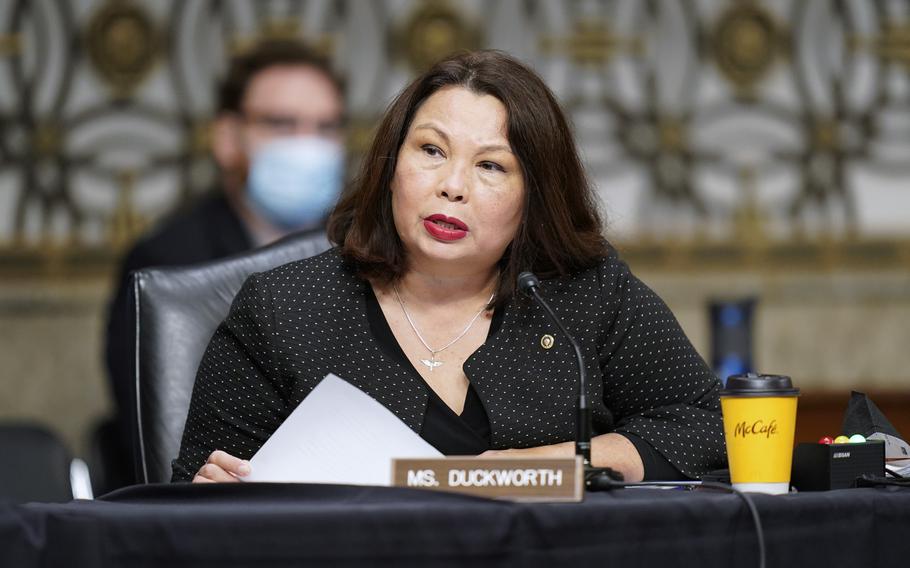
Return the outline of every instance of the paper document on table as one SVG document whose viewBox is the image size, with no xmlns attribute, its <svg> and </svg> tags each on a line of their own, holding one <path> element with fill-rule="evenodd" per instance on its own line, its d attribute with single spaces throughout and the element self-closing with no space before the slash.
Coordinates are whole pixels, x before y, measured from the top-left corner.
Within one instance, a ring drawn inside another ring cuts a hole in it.
<svg viewBox="0 0 910 568">
<path fill-rule="evenodd" d="M 880 432 L 875 432 L 868 436 L 866 440 L 882 440 L 885 445 L 885 454 L 886 468 L 891 471 L 903 477 L 910 475 L 910 444 L 898 437 Z"/>
<path fill-rule="evenodd" d="M 391 485 L 391 459 L 396 458 L 442 457 L 441 453 L 423 439 L 380 403 L 356 387 L 331 373 L 321 381 L 270 437 L 250 461 L 252 471 L 243 481 L 326 483 L 369 485 Z"/>
</svg>

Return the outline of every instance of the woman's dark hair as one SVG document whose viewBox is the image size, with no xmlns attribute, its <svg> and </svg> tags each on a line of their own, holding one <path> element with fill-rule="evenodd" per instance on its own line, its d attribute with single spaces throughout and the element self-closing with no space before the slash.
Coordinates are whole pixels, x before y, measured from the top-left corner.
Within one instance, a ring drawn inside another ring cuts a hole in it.
<svg viewBox="0 0 910 568">
<path fill-rule="evenodd" d="M 503 305 L 514 293 L 518 274 L 529 269 L 544 278 L 562 275 L 593 266 L 606 254 L 608 245 L 602 234 L 602 226 L 593 192 L 578 155 L 571 131 L 555 97 L 536 73 L 512 57 L 500 51 L 486 50 L 459 54 L 441 61 L 411 83 L 389 106 L 356 178 L 347 189 L 329 218 L 327 230 L 330 239 L 340 247 L 342 256 L 354 266 L 361 277 L 387 284 L 400 278 L 406 270 L 406 253 L 394 225 L 390 190 L 399 152 L 417 110 L 432 94 L 445 87 L 458 86 L 477 94 L 490 95 L 502 102 L 507 112 L 507 138 L 521 166 L 525 188 L 522 223 L 500 262 L 500 280 L 494 305 Z"/>
</svg>

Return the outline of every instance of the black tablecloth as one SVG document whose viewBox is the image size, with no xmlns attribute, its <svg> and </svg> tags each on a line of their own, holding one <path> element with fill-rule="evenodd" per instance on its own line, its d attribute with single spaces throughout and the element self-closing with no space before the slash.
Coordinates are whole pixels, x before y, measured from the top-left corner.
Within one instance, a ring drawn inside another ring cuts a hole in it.
<svg viewBox="0 0 910 568">
<path fill-rule="evenodd" d="M 588 495 L 582 504 L 521 504 L 409 489 L 277 484 L 199 485 L 132 486 L 98 500 L 55 504 L 0 505 L 0 566 L 192 566 L 411 565 L 434 566 L 454 565 L 543 566 L 589 563 L 613 567 L 715 566 L 752 568 L 758 566 L 758 548 L 753 522 L 742 500 L 734 495 L 707 491 L 632 489 Z M 765 530 L 768 566 L 893 567 L 910 563 L 910 489 L 878 488 L 773 496 L 753 495 Z"/>
</svg>

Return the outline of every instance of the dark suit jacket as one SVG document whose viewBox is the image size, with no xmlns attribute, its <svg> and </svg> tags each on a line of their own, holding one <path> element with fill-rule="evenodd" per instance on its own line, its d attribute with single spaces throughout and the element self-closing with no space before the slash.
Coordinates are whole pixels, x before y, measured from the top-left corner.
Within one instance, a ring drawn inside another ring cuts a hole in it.
<svg viewBox="0 0 910 568">
<path fill-rule="evenodd" d="M 337 374 L 377 399 L 411 428 L 420 433 L 427 401 L 427 387 L 415 373 L 385 355 L 371 335 L 365 305 L 366 285 L 345 264 L 336 248 L 323 254 L 250 277 L 234 301 L 230 314 L 217 330 L 199 368 L 179 457 L 174 463 L 174 480 L 189 480 L 214 449 L 249 459 L 286 417 L 328 372 Z M 568 277 L 542 281 L 541 289 L 581 344 L 587 364 L 595 434 L 613 431 L 631 433 L 644 439 L 686 475 L 697 476 L 724 464 L 724 442 L 718 398 L 719 382 L 692 347 L 666 305 L 612 253 L 595 267 Z M 490 418 L 492 448 L 523 448 L 572 440 L 575 434 L 576 362 L 573 351 L 536 305 L 517 296 L 508 304 L 501 327 L 464 364 L 465 373 L 475 388 Z M 556 337 L 556 345 L 546 350 L 540 343 L 544 333 Z"/>
</svg>

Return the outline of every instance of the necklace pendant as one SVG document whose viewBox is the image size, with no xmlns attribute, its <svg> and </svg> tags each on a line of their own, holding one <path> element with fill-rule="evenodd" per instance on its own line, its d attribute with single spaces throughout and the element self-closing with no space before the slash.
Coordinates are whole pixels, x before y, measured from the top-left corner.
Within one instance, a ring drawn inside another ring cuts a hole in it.
<svg viewBox="0 0 910 568">
<path fill-rule="evenodd" d="M 421 359 L 420 362 L 429 368 L 431 373 L 436 367 L 440 366 L 444 363 L 436 360 L 435 355 L 430 359 Z"/>
<path fill-rule="evenodd" d="M 452 346 L 466 335 L 480 316 L 486 310 L 486 306 L 482 307 L 473 317 L 459 334 L 447 344 L 440 348 L 434 350 L 426 341 L 421 334 L 408 311 L 399 293 L 397 286 L 393 284 L 393 288 L 396 298 L 409 325 L 418 339 L 431 355 L 430 359 L 420 359 L 421 364 L 426 365 L 431 373 L 436 367 L 442 366 L 443 362 L 436 359 L 436 354 L 445 350 Z M 491 302 L 495 295 L 495 291 L 490 297 L 487 304 Z"/>
</svg>

